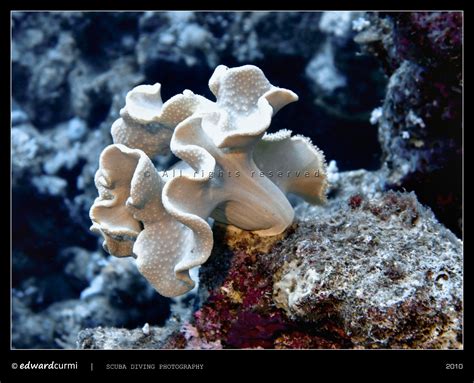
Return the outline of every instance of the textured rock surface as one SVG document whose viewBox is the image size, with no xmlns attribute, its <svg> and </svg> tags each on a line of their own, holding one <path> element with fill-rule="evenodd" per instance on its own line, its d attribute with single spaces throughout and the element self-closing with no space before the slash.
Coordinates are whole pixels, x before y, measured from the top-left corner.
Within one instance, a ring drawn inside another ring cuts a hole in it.
<svg viewBox="0 0 474 383">
<path fill-rule="evenodd" d="M 408 12 L 404 13 L 370 13 L 366 15 L 367 23 L 355 38 L 365 52 L 370 52 L 379 58 L 386 72 L 390 76 L 383 105 L 374 111 L 372 122 L 379 126 L 379 139 L 383 152 L 383 161 L 388 168 L 387 184 L 399 189 L 414 190 L 422 203 L 431 206 L 438 218 L 460 237 L 462 229 L 462 92 L 463 87 L 462 70 L 462 12 Z"/>
<path fill-rule="evenodd" d="M 331 216 L 321 216 L 321 224 L 308 219 L 298 225 L 296 232 L 284 242 L 276 247 L 270 256 L 275 257 L 272 265 L 277 265 L 285 254 L 284 263 L 274 276 L 274 301 L 292 318 L 316 323 L 329 319 L 340 325 L 356 347 L 409 348 L 460 348 L 462 324 L 462 288 L 463 270 L 461 241 L 437 222 L 432 213 L 418 203 L 414 195 L 389 192 L 378 198 L 369 200 L 355 196 L 349 199 L 348 206 L 332 212 Z"/>
<path fill-rule="evenodd" d="M 150 326 L 144 325 L 144 327 L 132 330 L 122 329 L 111 327 L 104 328 L 100 327 L 93 329 L 86 329 L 79 332 L 77 339 L 77 348 L 84 349 L 103 349 L 107 350 L 116 349 L 165 349 L 170 348 L 169 344 L 171 336 L 178 328 L 178 323 L 175 321 L 173 325 L 169 324 L 165 327 Z"/>
<path fill-rule="evenodd" d="M 213 227 L 216 245 L 209 261 L 200 268 L 199 298 L 203 303 L 190 319 L 169 337 L 166 347 L 171 348 L 405 348 L 441 349 L 462 347 L 462 243 L 455 235 L 438 223 L 430 210 L 420 205 L 413 193 L 377 192 L 375 197 L 366 198 L 356 194 L 347 199 L 338 199 L 326 210 L 302 204 L 297 207 L 298 221 L 280 236 L 264 238 L 224 226 Z M 90 330 L 91 337 L 102 334 L 101 330 Z"/>
<path fill-rule="evenodd" d="M 230 247 L 215 253 L 201 271 L 201 287 L 210 297 L 195 315 L 194 325 L 205 340 L 220 340 L 225 347 L 238 348 L 242 347 L 389 348 L 459 348 L 461 340 L 462 304 L 462 244 L 453 234 L 438 223 L 431 212 L 420 205 L 413 194 L 401 194 L 389 192 L 368 200 L 356 195 L 327 215 L 310 216 L 297 223 L 283 240 L 275 239 L 274 248 L 267 253 L 261 239 L 247 235 L 223 234 L 222 240 Z M 223 275 L 223 281 L 216 281 L 215 274 Z"/>
</svg>

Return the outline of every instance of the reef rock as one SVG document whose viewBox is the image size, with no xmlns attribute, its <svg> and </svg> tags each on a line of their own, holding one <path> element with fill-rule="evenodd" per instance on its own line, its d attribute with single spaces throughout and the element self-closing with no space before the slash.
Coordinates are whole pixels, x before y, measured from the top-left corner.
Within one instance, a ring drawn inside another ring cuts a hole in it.
<svg viewBox="0 0 474 383">
<path fill-rule="evenodd" d="M 311 219 L 298 223 L 294 233 L 275 247 L 269 255 L 275 271 L 273 289 L 274 301 L 291 319 L 315 324 L 330 323 L 347 335 L 354 347 L 373 348 L 459 348 L 461 340 L 462 305 L 462 243 L 453 234 L 438 223 L 432 212 L 419 204 L 414 194 L 387 192 L 380 197 L 368 200 L 356 195 L 330 217 L 321 217 L 320 222 Z"/>
<path fill-rule="evenodd" d="M 460 237 L 462 230 L 462 99 L 463 86 L 462 65 L 462 12 L 403 12 L 399 13 L 366 13 L 366 22 L 355 38 L 364 52 L 369 52 L 379 59 L 389 79 L 383 104 L 372 112 L 371 122 L 378 125 L 378 134 L 383 153 L 382 161 L 387 167 L 387 185 L 402 190 L 415 191 L 420 201 L 432 208 L 439 220 Z"/>
<path fill-rule="evenodd" d="M 248 233 L 221 228 L 215 241 L 226 245 L 215 249 L 209 261 L 201 269 L 201 295 L 205 302 L 195 314 L 192 324 L 203 341 L 220 341 L 224 348 L 258 347 L 277 348 L 461 348 L 462 296 L 462 243 L 455 235 L 438 223 L 431 211 L 420 204 L 413 193 L 387 192 L 368 200 L 357 194 L 330 210 L 330 217 L 320 210 L 318 215 L 307 215 L 279 238 L 263 239 Z"/>
<path fill-rule="evenodd" d="M 198 294 L 201 304 L 191 317 L 175 328 L 166 341 L 152 342 L 158 348 L 218 349 L 223 348 L 357 348 L 457 349 L 462 347 L 462 242 L 436 220 L 432 212 L 418 202 L 414 193 L 375 190 L 366 197 L 356 193 L 345 199 L 347 192 L 339 191 L 342 198 L 335 199 L 325 208 L 301 203 L 296 208 L 297 221 L 279 236 L 263 237 L 230 226 L 214 225 L 215 246 L 208 262 L 201 266 Z M 123 348 L 123 342 L 112 341 L 112 330 L 91 329 L 80 334 L 79 348 L 108 346 Z M 367 171 L 365 175 L 339 172 L 340 178 L 359 179 L 361 191 L 374 174 Z M 142 347 L 144 337 L 128 333 L 134 341 L 126 343 L 129 348 Z M 85 338 L 89 339 L 89 346 L 83 342 Z"/>
<path fill-rule="evenodd" d="M 167 348 L 168 340 L 172 334 L 177 328 L 178 322 L 175 322 L 174 326 L 170 325 L 166 327 L 150 326 L 146 323 L 142 329 L 138 328 L 137 329 L 129 330 L 123 328 L 105 327 L 107 328 L 99 327 L 95 329 L 87 329 L 80 332 L 78 336 L 77 347 L 81 349 L 153 349 Z"/>
</svg>

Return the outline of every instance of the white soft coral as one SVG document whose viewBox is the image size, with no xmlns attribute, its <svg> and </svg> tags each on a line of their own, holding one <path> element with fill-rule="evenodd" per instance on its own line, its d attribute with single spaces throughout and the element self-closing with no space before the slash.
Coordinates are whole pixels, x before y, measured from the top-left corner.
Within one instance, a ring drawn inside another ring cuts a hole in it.
<svg viewBox="0 0 474 383">
<path fill-rule="evenodd" d="M 307 138 L 300 136 L 291 137 L 291 131 L 285 130 L 272 134 L 265 134 L 273 115 L 285 105 L 298 99 L 292 91 L 272 86 L 258 67 L 248 65 L 236 68 L 217 67 L 208 84 L 218 100 L 213 102 L 188 90 L 163 103 L 160 94 L 160 84 L 138 86 L 127 95 L 125 107 L 121 110 L 121 118 L 114 123 L 112 129 L 114 144 L 103 150 L 96 178 L 99 195 L 91 209 L 92 230 L 103 235 L 105 249 L 115 256 L 135 255 L 140 271 L 160 294 L 167 296 L 177 296 L 191 290 L 194 285 L 188 270 L 205 262 L 210 255 L 213 245 L 212 230 L 207 221 L 208 217 L 266 236 L 280 234 L 292 223 L 294 212 L 285 195 L 286 192 L 296 193 L 312 203 L 324 202 L 327 185 L 326 168 L 323 154 Z M 149 157 L 158 154 L 165 154 L 168 148 L 183 161 L 175 165 L 178 175 L 157 172 Z"/>
</svg>

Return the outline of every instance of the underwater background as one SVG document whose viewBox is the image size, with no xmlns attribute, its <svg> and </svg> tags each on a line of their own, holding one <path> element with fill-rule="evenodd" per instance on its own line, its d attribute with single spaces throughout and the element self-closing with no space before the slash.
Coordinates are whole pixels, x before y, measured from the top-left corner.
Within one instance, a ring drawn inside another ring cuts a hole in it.
<svg viewBox="0 0 474 383">
<path fill-rule="evenodd" d="M 108 347 L 89 335 L 97 327 L 135 330 L 154 326 L 162 330 L 154 347 L 179 347 L 180 343 L 164 341 L 179 323 L 186 323 L 204 300 L 196 291 L 175 299 L 161 297 L 147 283 L 131 262 L 118 262 L 102 250 L 101 240 L 90 232 L 89 209 L 98 193 L 93 181 L 101 150 L 113 141 L 109 130 L 125 103 L 125 96 L 135 85 L 161 83 L 163 101 L 187 88 L 212 100 L 207 82 L 217 65 L 236 66 L 251 64 L 260 67 L 273 85 L 290 89 L 299 95 L 299 101 L 280 111 L 270 124 L 269 133 L 285 128 L 308 137 L 324 152 L 337 186 L 337 173 L 362 169 L 376 175 L 384 191 L 414 192 L 419 202 L 432 210 L 437 220 L 458 237 L 462 237 L 462 16 L 461 12 L 171 12 L 12 12 L 12 133 L 12 348 L 83 348 Z M 227 340 L 229 347 L 275 347 L 276 343 L 294 347 L 350 347 L 350 340 L 294 342 L 288 337 L 278 343 L 273 340 L 284 327 L 282 322 L 261 323 L 259 318 L 246 313 L 241 322 L 262 326 L 266 331 L 261 341 L 242 341 L 242 333 L 248 331 L 237 326 Z M 341 193 L 335 187 L 329 191 L 329 200 L 353 195 L 352 190 Z M 157 160 L 157 165 L 164 167 L 173 159 Z M 196 338 L 188 325 L 185 339 Z M 219 309 L 207 315 L 225 315 Z"/>
</svg>

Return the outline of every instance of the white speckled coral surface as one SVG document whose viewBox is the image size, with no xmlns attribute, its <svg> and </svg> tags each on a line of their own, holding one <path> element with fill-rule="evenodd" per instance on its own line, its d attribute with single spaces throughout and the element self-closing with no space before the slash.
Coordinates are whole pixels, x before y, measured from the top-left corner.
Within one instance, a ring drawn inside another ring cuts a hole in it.
<svg viewBox="0 0 474 383">
<path fill-rule="evenodd" d="M 161 295 L 178 296 L 192 289 L 195 284 L 189 275 L 189 270 L 206 262 L 213 247 L 212 229 L 208 222 L 208 217 L 265 236 L 275 235 L 284 231 L 293 221 L 294 212 L 284 193 L 294 193 L 313 203 L 324 203 L 327 184 L 325 157 L 306 137 L 291 135 L 291 131 L 285 130 L 272 134 L 266 134 L 273 115 L 284 106 L 298 99 L 297 95 L 289 90 L 273 86 L 258 67 L 247 65 L 231 69 L 222 65 L 217 67 L 209 82 L 209 86 L 216 98 L 216 103 L 187 90 L 163 103 L 160 96 L 161 85 L 140 85 L 128 93 L 121 117 L 112 126 L 113 144 L 104 149 L 95 181 L 100 194 L 91 209 L 92 230 L 104 236 L 104 248 L 115 256 L 135 256 L 139 270 Z M 158 172 L 149 158 L 167 153 L 171 150 L 181 161 L 172 168 L 177 171 Z"/>
</svg>

